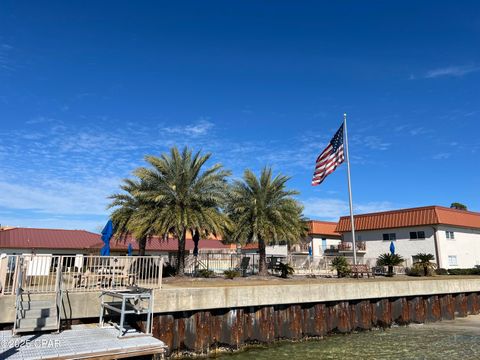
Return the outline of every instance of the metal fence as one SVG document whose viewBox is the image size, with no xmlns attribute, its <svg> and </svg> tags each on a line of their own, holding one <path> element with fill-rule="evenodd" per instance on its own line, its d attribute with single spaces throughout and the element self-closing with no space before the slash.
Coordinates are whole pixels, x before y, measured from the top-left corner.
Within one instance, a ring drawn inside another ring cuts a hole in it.
<svg viewBox="0 0 480 360">
<path fill-rule="evenodd" d="M 228 270 L 237 270 L 249 275 L 253 275 L 258 273 L 259 254 L 247 254 L 225 253 L 199 253 L 198 256 L 190 255 L 186 256 L 185 261 L 185 273 L 192 276 L 202 270 L 206 270 L 211 271 L 218 275 L 222 274 Z M 168 261 L 172 266 L 176 265 L 176 255 L 171 255 Z M 246 258 L 249 258 L 248 262 L 244 262 Z"/>
<path fill-rule="evenodd" d="M 185 273 L 189 275 L 194 275 L 203 270 L 211 271 L 217 275 L 221 275 L 227 270 L 237 270 L 247 275 L 254 275 L 258 273 L 259 258 L 259 254 L 238 254 L 216 253 L 202 253 L 196 257 L 192 255 L 187 256 L 185 262 Z M 329 256 L 313 257 L 306 254 L 294 254 L 286 256 L 267 256 L 267 263 L 288 263 L 294 270 L 296 275 L 319 275 L 332 276 L 337 274 L 332 268 L 332 260 L 337 256 Z M 371 258 L 357 257 L 357 264 L 364 264 L 371 268 L 376 267 L 376 259 Z M 168 261 L 174 267 L 176 263 L 176 258 L 173 254 Z M 395 267 L 396 273 L 404 273 L 404 267 Z M 353 257 L 345 257 L 349 263 L 353 265 Z M 243 260 L 246 258 L 250 259 L 247 261 Z M 268 267 L 272 270 L 271 266 Z"/>
<path fill-rule="evenodd" d="M 15 295 L 17 284 L 20 280 L 23 292 L 38 293 L 53 293 L 61 290 L 71 292 L 97 291 L 107 289 L 124 289 L 134 285 L 149 288 L 161 288 L 163 261 L 161 256 L 111 256 L 107 257 L 99 256 L 85 256 L 81 255 L 71 256 L 41 255 L 8 255 L 0 258 L 0 295 Z M 18 274 L 21 274 L 22 278 L 18 280 Z M 57 281 L 58 277 L 62 280 Z"/>
</svg>

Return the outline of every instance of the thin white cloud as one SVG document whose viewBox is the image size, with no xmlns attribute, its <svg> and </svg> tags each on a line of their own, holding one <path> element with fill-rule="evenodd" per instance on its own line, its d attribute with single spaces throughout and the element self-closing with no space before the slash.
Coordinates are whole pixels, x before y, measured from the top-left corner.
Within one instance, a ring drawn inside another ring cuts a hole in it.
<svg viewBox="0 0 480 360">
<path fill-rule="evenodd" d="M 446 76 L 459 77 L 466 75 L 470 73 L 476 72 L 480 70 L 480 66 L 466 65 L 461 66 L 451 66 L 429 70 L 424 77 L 427 78 L 435 78 L 442 77 Z"/>
<path fill-rule="evenodd" d="M 176 134 L 180 134 L 186 136 L 196 137 L 203 136 L 208 134 L 209 130 L 213 128 L 214 124 L 207 119 L 209 118 L 201 118 L 200 120 L 194 123 L 172 127 L 166 127 L 162 129 L 169 133 Z"/>
<path fill-rule="evenodd" d="M 382 150 L 380 151 L 388 150 L 391 144 L 392 143 L 383 142 L 379 137 L 375 136 L 366 136 L 364 139 L 365 146 L 373 150 Z"/>
<path fill-rule="evenodd" d="M 12 50 L 12 46 L 8 44 L 4 43 L 0 45 L 0 70 L 11 71 L 14 69 L 14 68 L 11 61 L 9 52 Z"/>
<path fill-rule="evenodd" d="M 5 216 L 1 216 L 1 225 L 4 226 L 25 227 L 36 228 L 63 229 L 80 230 L 84 230 L 98 233 L 99 231 L 104 225 L 106 223 L 107 217 L 96 220 L 74 219 L 65 218 L 50 216 L 42 216 L 38 217 L 30 216 L 25 217 Z"/>
<path fill-rule="evenodd" d="M 435 160 L 444 160 L 450 158 L 451 154 L 449 153 L 437 153 L 439 154 L 435 154 L 432 158 Z"/>
<path fill-rule="evenodd" d="M 55 119 L 43 116 L 38 116 L 36 117 L 31 119 L 27 121 L 26 122 L 27 125 L 34 125 L 39 124 L 52 123 L 57 121 Z"/>
<path fill-rule="evenodd" d="M 332 221 L 338 221 L 339 217 L 349 215 L 349 205 L 347 201 L 330 198 L 311 198 L 301 202 L 304 204 L 304 213 L 307 217 L 315 219 L 320 219 Z M 354 213 L 358 214 L 367 213 L 390 210 L 395 207 L 389 202 L 385 201 L 383 202 L 378 202 L 358 203 L 354 204 Z"/>
<path fill-rule="evenodd" d="M 104 179 L 98 178 L 95 182 L 89 183 L 84 182 L 76 183 L 53 179 L 49 182 L 44 182 L 40 184 L 23 184 L 0 182 L 0 207 L 9 209 L 30 210 L 40 213 L 49 214 L 74 215 L 107 215 L 106 207 L 108 203 L 107 196 L 116 191 L 116 187 L 120 179 Z"/>
<path fill-rule="evenodd" d="M 394 129 L 395 132 L 400 134 L 401 135 L 406 134 L 404 135 L 416 136 L 430 134 L 432 134 L 434 130 L 420 126 L 418 126 L 415 124 L 401 124 L 403 125 L 396 126 Z"/>
<path fill-rule="evenodd" d="M 244 142 L 229 138 L 222 138 L 216 133 L 215 124 L 205 117 L 187 124 L 168 127 L 162 124 L 153 129 L 150 124 L 138 122 L 124 123 L 121 127 L 115 126 L 115 119 L 105 119 L 94 125 L 83 123 L 72 124 L 45 116 L 39 116 L 30 120 L 28 126 L 8 133 L 0 131 L 0 137 L 5 140 L 0 149 L 2 168 L 0 175 L 0 210 L 11 211 L 9 216 L 0 218 L 0 223 L 6 220 L 13 225 L 92 229 L 96 218 L 101 223 L 108 213 L 105 208 L 108 203 L 107 196 L 118 191 L 121 178 L 130 176 L 132 169 L 144 165 L 143 158 L 145 154 L 157 155 L 167 150 L 172 145 L 182 146 L 187 145 L 213 154 L 212 161 L 220 162 L 233 171 L 234 176 L 240 176 L 247 167 L 257 171 L 266 165 L 274 166 L 274 171 L 300 178 L 310 178 L 315 159 L 329 141 L 335 129 L 319 134 L 304 134 L 291 138 L 288 142 L 272 139 L 261 142 Z M 305 214 L 311 217 L 338 220 L 339 216 L 348 214 L 348 203 L 333 199 L 313 200 L 305 201 Z M 378 137 L 372 135 L 358 137 L 356 141 L 352 141 L 352 163 L 367 162 L 373 149 L 383 151 L 391 145 Z M 357 212 L 385 210 L 392 207 L 387 203 L 357 204 Z M 16 222 L 13 214 L 22 215 Z M 81 218 L 85 218 L 85 226 L 81 225 Z"/>
</svg>

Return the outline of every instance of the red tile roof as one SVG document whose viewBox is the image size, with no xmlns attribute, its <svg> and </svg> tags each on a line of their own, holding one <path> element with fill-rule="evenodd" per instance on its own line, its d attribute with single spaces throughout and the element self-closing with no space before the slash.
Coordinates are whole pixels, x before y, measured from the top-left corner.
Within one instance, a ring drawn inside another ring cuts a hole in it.
<svg viewBox="0 0 480 360">
<path fill-rule="evenodd" d="M 174 251 L 178 249 L 178 240 L 174 238 L 170 238 L 165 241 L 159 237 L 153 237 L 147 241 L 146 247 L 147 251 Z M 138 250 L 138 243 L 134 238 L 129 236 L 125 239 L 120 240 L 112 239 L 110 246 L 112 250 L 123 251 L 127 251 L 129 242 L 134 250 Z M 199 242 L 199 249 L 210 250 L 231 249 L 230 245 L 224 245 L 221 241 L 214 239 L 201 239 Z M 194 241 L 188 238 L 187 237 L 185 246 L 186 250 L 194 250 Z M 99 249 L 103 246 L 103 241 L 99 241 L 90 248 Z"/>
<path fill-rule="evenodd" d="M 0 248 L 25 249 L 51 249 L 74 250 L 99 250 L 103 245 L 100 235 L 95 233 L 82 230 L 64 230 L 48 229 L 26 228 L 12 228 L 4 230 L 0 230 Z M 172 238 L 167 241 L 162 241 L 156 237 L 147 242 L 147 251 L 173 251 L 177 249 L 178 240 Z M 138 250 L 137 242 L 130 236 L 124 241 L 111 240 L 111 250 L 116 251 L 127 251 L 128 243 L 132 243 L 133 250 Z M 199 243 L 199 248 L 211 250 L 231 248 L 228 245 L 224 245 L 221 241 L 214 239 L 202 239 Z M 186 239 L 186 250 L 192 250 L 194 246 L 192 239 Z"/>
<path fill-rule="evenodd" d="M 0 248 L 12 248 L 35 249 L 87 249 L 94 244 L 101 240 L 100 235 L 90 232 L 82 230 L 66 230 L 48 229 L 26 228 L 12 228 L 4 230 L 0 230 Z"/>
<path fill-rule="evenodd" d="M 334 222 L 312 220 L 308 222 L 309 232 L 310 235 L 323 235 L 340 238 L 341 234 L 336 231 L 336 228 L 338 223 Z"/>
<path fill-rule="evenodd" d="M 247 244 L 242 246 L 241 249 L 244 250 L 258 250 L 259 246 L 258 248 L 258 243 L 249 243 Z"/>
<path fill-rule="evenodd" d="M 390 211 L 358 215 L 354 216 L 355 225 L 355 229 L 360 231 L 365 230 L 369 230 L 393 228 L 441 224 L 469 228 L 480 228 L 480 213 L 460 210 L 437 206 L 422 207 Z M 340 218 L 336 231 L 341 233 L 351 231 L 351 223 L 349 215 Z"/>
</svg>

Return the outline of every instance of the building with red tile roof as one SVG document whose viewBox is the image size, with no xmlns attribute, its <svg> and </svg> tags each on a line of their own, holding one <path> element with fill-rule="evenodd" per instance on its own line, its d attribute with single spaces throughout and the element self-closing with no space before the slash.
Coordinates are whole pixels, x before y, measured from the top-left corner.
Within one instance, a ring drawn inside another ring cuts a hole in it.
<svg viewBox="0 0 480 360">
<path fill-rule="evenodd" d="M 365 252 L 359 255 L 373 259 L 377 258 L 380 254 L 389 252 L 390 243 L 394 243 L 396 253 L 407 259 L 407 265 L 411 265 L 415 260 L 415 255 L 419 253 L 428 253 L 433 254 L 439 267 L 446 268 L 469 268 L 480 265 L 480 213 L 448 208 L 440 206 L 428 206 L 357 215 L 354 216 L 357 243 L 365 245 Z M 351 221 L 349 215 L 340 218 L 336 231 L 342 234 L 344 240 L 351 243 Z"/>
<path fill-rule="evenodd" d="M 326 236 L 340 239 L 342 235 L 338 232 L 336 230 L 338 223 L 336 222 L 323 221 L 315 220 L 311 220 L 308 222 L 309 234 L 310 235 L 315 235 Z"/>
<path fill-rule="evenodd" d="M 412 208 L 358 215 L 354 215 L 355 229 L 360 231 L 367 230 L 395 228 L 416 226 L 433 225 L 448 225 L 466 228 L 480 229 L 480 213 L 449 208 L 438 206 L 429 206 L 425 207 Z M 349 216 L 340 217 L 336 231 L 340 233 L 351 231 L 351 221 Z"/>
<path fill-rule="evenodd" d="M 308 229 L 308 233 L 306 238 L 298 244 L 292 246 L 291 251 L 297 254 L 309 254 L 315 257 L 322 256 L 329 252 L 330 250 L 337 249 L 339 244 L 341 241 L 341 234 L 336 231 L 337 223 L 335 222 L 315 220 L 309 220 L 307 224 Z"/>
</svg>

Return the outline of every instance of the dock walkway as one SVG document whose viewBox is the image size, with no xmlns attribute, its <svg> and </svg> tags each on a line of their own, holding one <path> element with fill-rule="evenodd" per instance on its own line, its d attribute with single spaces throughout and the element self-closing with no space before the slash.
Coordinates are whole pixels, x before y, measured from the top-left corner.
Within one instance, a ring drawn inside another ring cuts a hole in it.
<svg viewBox="0 0 480 360">
<path fill-rule="evenodd" d="M 128 332 L 124 337 L 118 338 L 118 330 L 113 327 L 105 327 L 101 328 L 95 327 L 81 327 L 70 330 L 66 330 L 58 334 L 54 333 L 41 333 L 13 337 L 11 331 L 0 331 L 0 359 L 84 359 L 117 359 L 148 355 L 158 355 L 161 359 L 167 348 L 163 342 L 151 336 L 133 330 Z"/>
</svg>

